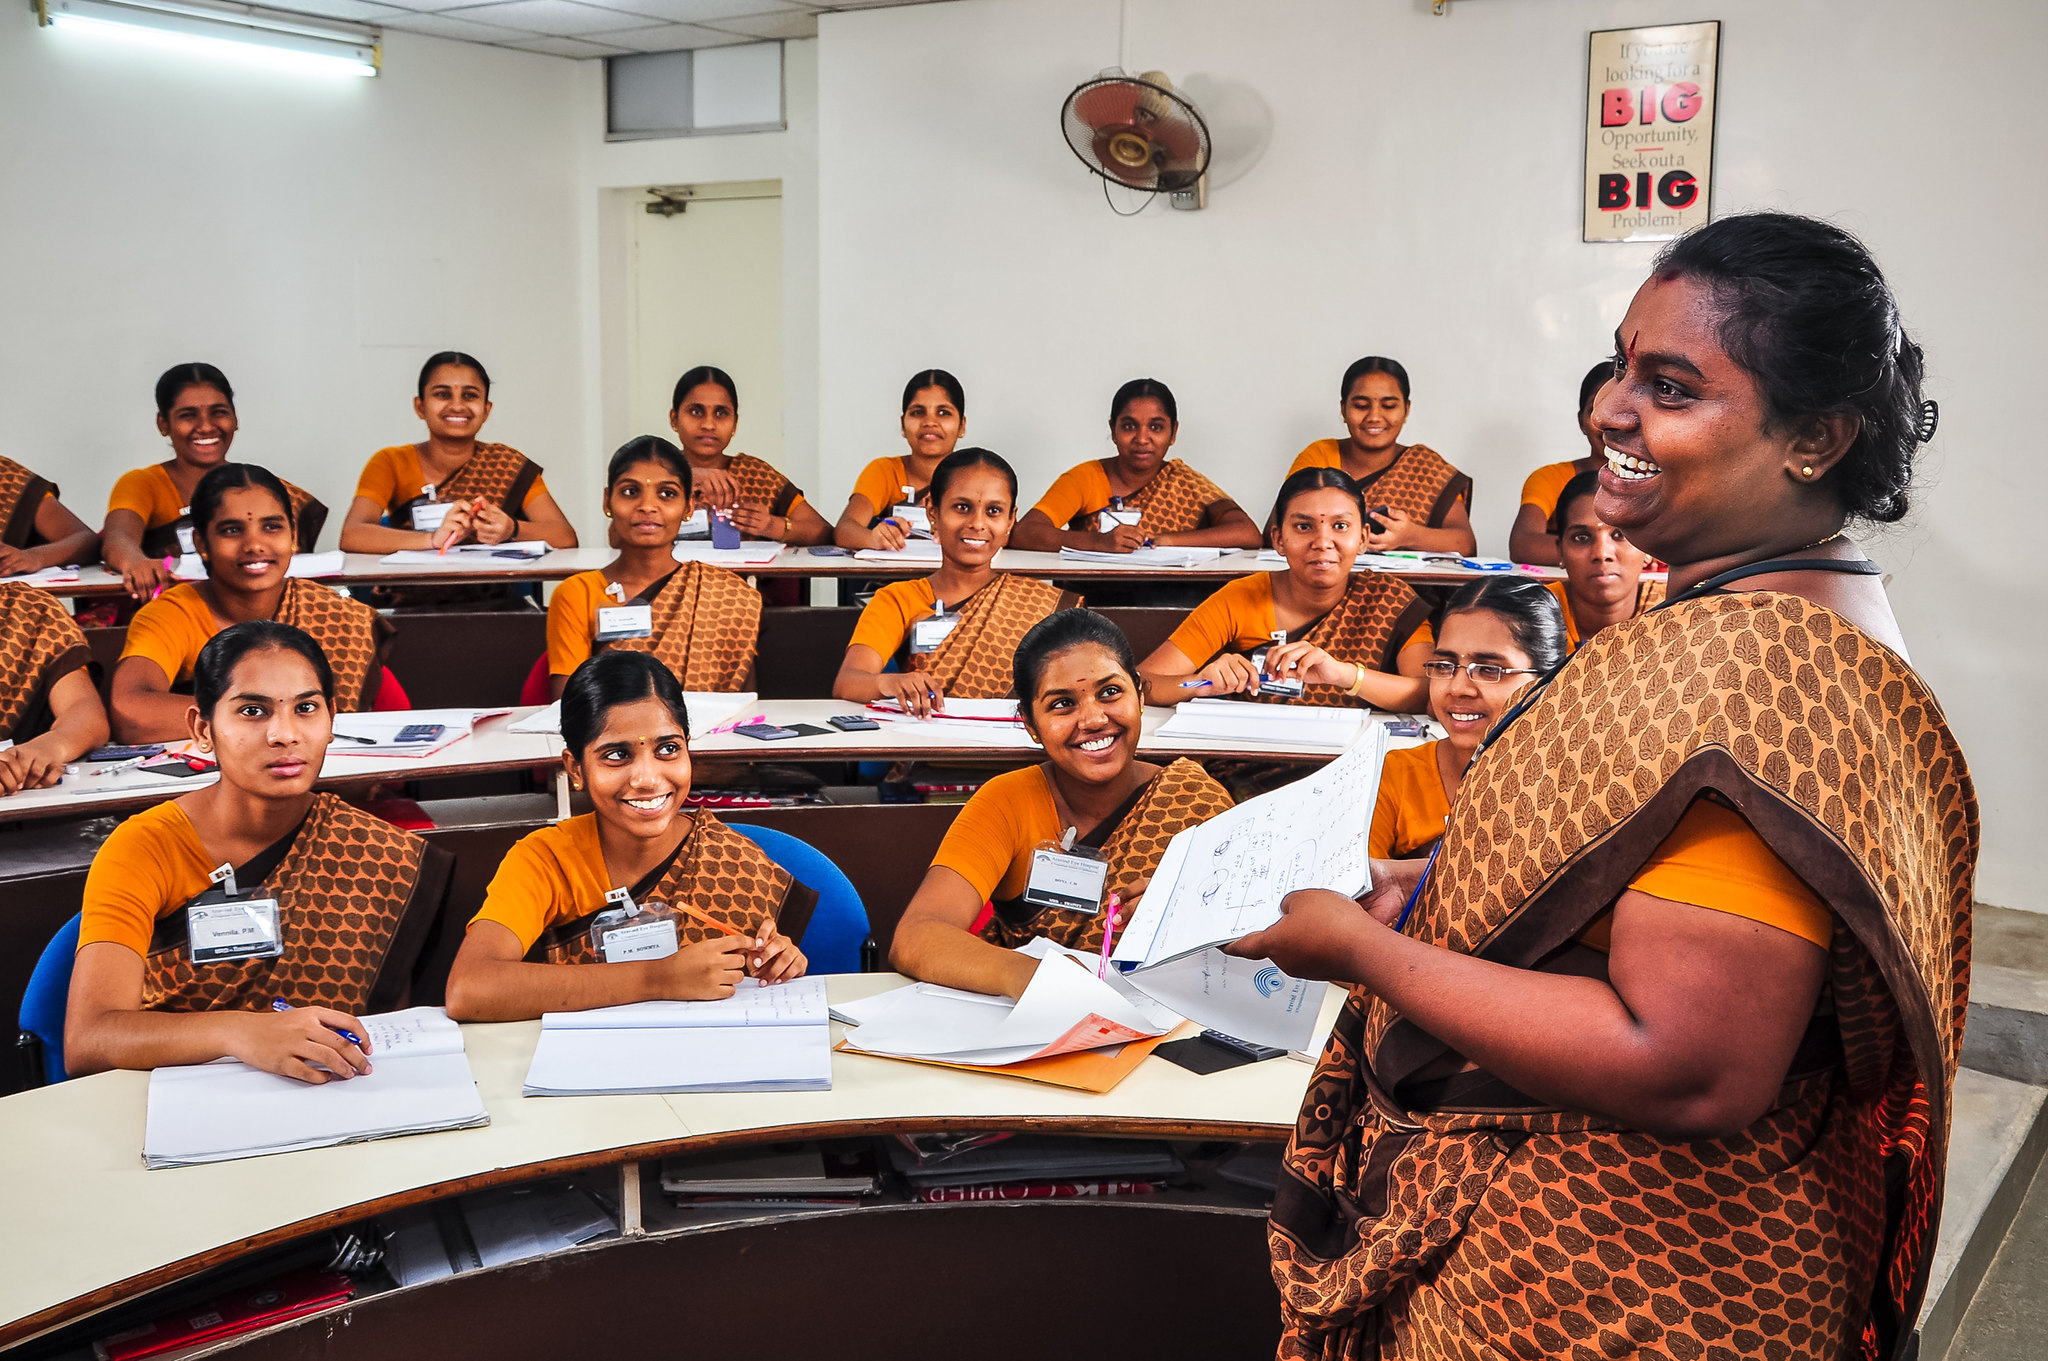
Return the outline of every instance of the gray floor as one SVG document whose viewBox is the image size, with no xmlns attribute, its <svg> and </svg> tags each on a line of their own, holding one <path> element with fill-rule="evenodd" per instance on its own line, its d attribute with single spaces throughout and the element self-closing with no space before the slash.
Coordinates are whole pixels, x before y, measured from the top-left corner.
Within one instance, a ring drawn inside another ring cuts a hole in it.
<svg viewBox="0 0 2048 1361">
<path fill-rule="evenodd" d="M 2039 1361 L 2048 1354 L 2048 1175 L 2037 1176 L 2021 1209 L 1966 1312 L 1948 1355 L 1949 1361 Z"/>
</svg>

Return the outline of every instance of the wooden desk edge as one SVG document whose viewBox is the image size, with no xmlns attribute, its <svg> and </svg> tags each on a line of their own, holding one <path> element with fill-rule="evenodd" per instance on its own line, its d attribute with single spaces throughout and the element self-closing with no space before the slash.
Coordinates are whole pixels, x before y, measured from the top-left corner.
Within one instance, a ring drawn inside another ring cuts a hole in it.
<svg viewBox="0 0 2048 1361">
<path fill-rule="evenodd" d="M 200 1272 L 287 1241 L 425 1202 L 513 1183 L 680 1154 L 709 1152 L 736 1145 L 875 1135 L 878 1121 L 849 1119 L 748 1128 L 571 1154 L 513 1167 L 502 1167 L 385 1195 L 267 1230 L 112 1283 L 37 1312 L 0 1323 L 0 1348 L 13 1347 Z M 1169 1119 L 1128 1116 L 1051 1115 L 1047 1116 L 914 1116 L 886 1121 L 888 1133 L 933 1133 L 972 1130 L 1001 1130 L 1047 1134 L 1077 1134 L 1181 1139 L 1286 1140 L 1292 1125 L 1236 1121 Z"/>
</svg>

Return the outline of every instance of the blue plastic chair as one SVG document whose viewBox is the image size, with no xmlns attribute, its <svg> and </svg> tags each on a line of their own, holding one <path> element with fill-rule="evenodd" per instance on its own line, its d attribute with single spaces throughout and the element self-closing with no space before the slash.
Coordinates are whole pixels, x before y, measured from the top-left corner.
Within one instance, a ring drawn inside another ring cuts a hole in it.
<svg viewBox="0 0 2048 1361">
<path fill-rule="evenodd" d="M 809 973 L 856 973 L 861 971 L 861 949 L 870 932 L 867 912 L 854 885 L 831 859 L 798 837 L 771 828 L 734 822 L 727 824 L 756 843 L 775 862 L 820 896 L 802 938 L 797 943 L 807 957 Z"/>
<path fill-rule="evenodd" d="M 41 954 L 25 990 L 20 1007 L 19 1020 L 23 1049 L 33 1048 L 28 1039 L 31 1035 L 40 1043 L 43 1086 L 67 1080 L 64 1065 L 64 1031 L 69 989 L 80 928 L 80 915 L 74 914 L 54 935 Z"/>
</svg>

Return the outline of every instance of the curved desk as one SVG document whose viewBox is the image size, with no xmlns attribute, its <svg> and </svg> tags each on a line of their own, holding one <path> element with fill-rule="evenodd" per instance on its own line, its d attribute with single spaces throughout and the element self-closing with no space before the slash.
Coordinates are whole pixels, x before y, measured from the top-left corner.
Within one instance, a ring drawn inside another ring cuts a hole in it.
<svg viewBox="0 0 2048 1361">
<path fill-rule="evenodd" d="M 118 1071 L 0 1099 L 0 1179 L 10 1270 L 0 1274 L 0 1347 L 35 1336 L 250 1253 L 406 1206 L 499 1185 L 590 1169 L 619 1168 L 625 1237 L 571 1252 L 376 1295 L 311 1317 L 324 1356 L 424 1354 L 416 1345 L 378 1353 L 362 1343 L 405 1336 L 429 1316 L 494 1343 L 491 1355 L 588 1355 L 612 1344 L 608 1336 L 589 1331 L 599 1301 L 595 1286 L 623 1272 L 626 1280 L 667 1281 L 666 1293 L 635 1292 L 634 1299 L 660 1300 L 671 1353 L 677 1328 L 698 1311 L 673 1271 L 703 1272 L 714 1289 L 703 1308 L 721 1338 L 839 1337 L 848 1354 L 931 1354 L 895 1343 L 919 1332 L 891 1316 L 923 1310 L 927 1321 L 997 1308 L 1021 1321 L 1015 1337 L 955 1338 L 977 1355 L 1026 1354 L 1016 1339 L 1042 1336 L 1046 1325 L 1123 1316 L 1163 1331 L 1171 1298 L 1206 1299 L 1242 1328 L 1272 1317 L 1262 1209 L 1129 1201 L 847 1208 L 718 1228 L 648 1233 L 638 1213 L 640 1161 L 686 1151 L 800 1139 L 969 1129 L 1250 1141 L 1284 1141 L 1310 1076 L 1309 1066 L 1283 1058 L 1200 1077 L 1154 1056 L 1107 1095 L 834 1051 L 832 1091 L 725 1095 L 522 1098 L 520 1087 L 538 1034 L 538 1022 L 465 1026 L 465 1047 L 493 1123 L 485 1127 L 156 1172 L 144 1171 L 141 1158 L 148 1074 Z M 875 993 L 904 981 L 894 975 L 850 975 L 830 979 L 838 1001 Z M 278 1355 L 310 1354 L 288 1343 L 294 1324 L 250 1338 Z M 838 1301 L 824 1322 L 799 1311 Z M 1184 1279 L 1155 1301 L 1147 1295 L 1166 1278 Z M 861 1345 L 863 1324 L 890 1346 Z M 1334 989 L 1326 1000 L 1326 1021 L 1342 1001 Z M 1226 1253 L 1229 1265 L 1211 1270 L 1210 1252 Z"/>
</svg>

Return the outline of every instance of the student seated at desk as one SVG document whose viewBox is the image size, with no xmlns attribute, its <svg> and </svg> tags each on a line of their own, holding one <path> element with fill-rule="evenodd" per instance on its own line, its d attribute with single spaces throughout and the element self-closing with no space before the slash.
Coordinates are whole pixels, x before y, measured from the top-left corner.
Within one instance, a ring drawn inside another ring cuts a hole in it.
<svg viewBox="0 0 2048 1361">
<path fill-rule="evenodd" d="M 59 488 L 13 460 L 0 456 L 0 576 L 24 575 L 49 567 L 88 563 L 98 558 L 98 535 L 59 500 Z"/>
<path fill-rule="evenodd" d="M 198 661 L 208 641 L 230 625 L 249 620 L 275 620 L 311 635 L 322 649 L 335 675 L 329 696 L 338 712 L 357 712 L 375 709 L 389 682 L 382 658 L 396 629 L 372 607 L 315 581 L 286 577 L 297 539 L 286 487 L 270 471 L 251 464 L 223 464 L 206 474 L 193 493 L 194 546 L 209 571 L 205 581 L 178 584 L 138 610 L 128 628 L 111 689 L 114 729 L 124 743 L 183 739 Z M 406 708 L 404 693 L 393 684 L 384 708 Z"/>
<path fill-rule="evenodd" d="M 340 548 L 350 552 L 386 554 L 402 550 L 440 549 L 452 544 L 541 540 L 556 548 L 576 548 L 578 537 L 541 479 L 542 468 L 508 445 L 478 442 L 479 433 L 491 414 L 490 380 L 479 360 L 449 350 L 430 357 L 420 372 L 413 408 L 429 430 L 426 442 L 380 448 L 365 466 L 341 531 Z"/>
<path fill-rule="evenodd" d="M 1067 608 L 1044 619 L 1027 634 L 1014 655 L 1014 682 L 1026 726 L 1046 750 L 1046 762 L 989 779 L 960 811 L 896 930 L 891 949 L 892 966 L 917 979 L 992 995 L 1021 996 L 1038 962 L 1013 950 L 1038 935 L 1080 950 L 1100 949 L 1106 913 L 1037 905 L 1032 873 L 1035 851 L 1060 845 L 1069 829 L 1081 854 L 1107 863 L 1103 895 L 1116 894 L 1121 921 L 1127 923 L 1173 835 L 1233 806 L 1227 792 L 1194 761 L 1182 758 L 1163 768 L 1135 757 L 1143 723 L 1143 703 L 1128 641 L 1116 625 L 1093 611 Z M 971 932 L 986 903 L 994 913 L 978 937 Z"/>
<path fill-rule="evenodd" d="M 459 1021 L 502 1021 L 639 1001 L 710 999 L 730 996 L 743 976 L 774 984 L 803 975 L 807 961 L 796 945 L 818 896 L 708 811 L 682 809 L 692 781 L 683 691 L 664 665 L 644 652 L 608 652 L 585 662 L 570 679 L 561 699 L 562 762 L 575 789 L 587 790 L 594 810 L 527 835 L 505 856 L 459 950 L 447 984 L 447 1011 Z M 643 928 L 672 922 L 675 931 L 651 945 Z M 538 943 L 543 962 L 523 962 Z M 620 926 L 633 936 L 612 938 Z"/>
<path fill-rule="evenodd" d="M 1273 512 L 1273 544 L 1289 562 L 1285 571 L 1256 571 L 1228 583 L 1199 605 L 1140 667 L 1149 703 L 1171 706 L 1187 699 L 1247 694 L 1254 698 L 1326 705 L 1356 704 L 1407 712 L 1419 709 L 1428 691 L 1421 671 L 1433 644 L 1427 605 L 1398 576 L 1352 569 L 1366 530 L 1362 492 L 1347 474 L 1333 468 L 1307 468 L 1291 474 L 1282 487 Z M 1284 682 L 1300 681 L 1306 687 L 1300 695 L 1261 694 L 1262 675 Z M 1264 651 L 1263 668 L 1252 659 Z"/>
<path fill-rule="evenodd" d="M 1477 546 L 1469 518 L 1473 481 L 1424 444 L 1399 444 L 1399 437 L 1412 411 L 1409 376 L 1400 362 L 1381 356 L 1368 356 L 1353 363 L 1344 374 L 1340 390 L 1340 413 L 1349 432 L 1346 438 L 1315 440 L 1298 454 L 1288 469 L 1289 475 L 1309 467 L 1340 468 L 1358 483 L 1373 514 L 1365 547 L 1374 553 L 1397 549 L 1474 553 Z"/>
<path fill-rule="evenodd" d="M 212 364 L 190 363 L 171 368 L 159 378 L 155 391 L 157 431 L 169 440 L 174 455 L 169 461 L 124 473 L 114 484 L 102 533 L 102 551 L 106 567 L 120 574 L 132 597 L 146 601 L 175 581 L 163 561 L 192 552 L 189 506 L 201 478 L 226 461 L 239 427 L 232 388 L 224 374 Z M 310 550 L 329 511 L 307 491 L 285 482 L 295 521 L 301 525 L 300 542 Z"/>
<path fill-rule="evenodd" d="M 878 590 L 860 616 L 833 686 L 834 698 L 863 702 L 892 697 L 914 716 L 926 717 L 948 697 L 1003 698 L 1012 694 L 1011 660 L 1025 632 L 1052 612 L 1081 602 L 1049 582 L 994 571 L 991 561 L 1010 539 L 1018 482 L 1008 462 L 988 449 L 972 448 L 949 453 L 931 475 L 932 525 L 944 561 L 939 571 L 922 580 L 891 583 Z M 898 670 L 883 670 L 893 660 Z"/>
<path fill-rule="evenodd" d="M 1178 435 L 1177 401 L 1165 384 L 1147 377 L 1126 382 L 1114 396 L 1108 425 L 1116 451 L 1112 457 L 1084 462 L 1063 473 L 1017 525 L 1015 547 L 1024 550 L 1056 552 L 1063 547 L 1125 554 L 1144 546 L 1208 546 L 1229 549 L 1256 549 L 1261 541 L 1257 525 L 1219 486 L 1181 460 L 1166 457 Z"/>
<path fill-rule="evenodd" d="M 684 373 L 675 385 L 669 421 L 693 474 L 692 507 L 726 511 L 745 538 L 797 545 L 821 544 L 831 536 L 831 528 L 792 482 L 766 461 L 747 454 L 732 455 L 725 452 L 735 436 L 738 418 L 737 388 L 729 374 L 713 366 L 699 366 Z"/>
<path fill-rule="evenodd" d="M 1564 660 L 1563 625 L 1555 601 L 1539 582 L 1498 577 L 1475 580 L 1460 588 L 1447 607 L 1431 659 L 1427 662 L 1429 712 L 1446 731 L 1447 737 L 1387 752 L 1368 835 L 1368 854 L 1375 859 L 1408 859 L 1426 855 L 1442 834 L 1465 771 L 1481 741 L 1527 687 Z"/>
<path fill-rule="evenodd" d="M 620 447 L 609 463 L 604 508 L 619 555 L 605 569 L 573 575 L 558 586 L 548 609 L 548 665 L 553 696 L 559 700 L 570 676 L 597 650 L 649 651 L 680 677 L 686 691 L 746 690 L 754 669 L 763 597 L 734 573 L 699 562 L 678 564 L 673 551 L 675 536 L 692 503 L 693 468 L 676 446 L 657 436 L 641 436 Z"/>
<path fill-rule="evenodd" d="M 200 1064 L 228 1055 L 270 1072 L 314 1083 L 369 1071 L 370 1055 L 341 1033 L 364 1034 L 358 1014 L 401 1005 L 410 968 L 429 923 L 415 906 L 437 901 L 446 881 L 446 854 L 315 787 L 332 734 L 334 679 L 315 640 L 286 624 L 256 620 L 233 625 L 208 642 L 198 661 L 187 735 L 219 762 L 219 782 L 128 818 L 105 840 L 88 873 L 65 1028 L 65 1067 L 75 1075 L 108 1069 Z M 276 998 L 295 1009 L 274 1012 Z"/>
<path fill-rule="evenodd" d="M 1563 608 L 1567 656 L 1577 651 L 1582 644 L 1607 626 L 1635 617 L 1665 599 L 1664 582 L 1641 580 L 1649 558 L 1620 531 L 1600 520 L 1594 508 L 1599 485 L 1597 472 L 1585 472 L 1571 479 L 1559 497 L 1551 523 L 1561 550 L 1567 580 L 1547 584 Z"/>
<path fill-rule="evenodd" d="M 1581 474 L 1595 474 L 1606 462 L 1604 439 L 1592 419 L 1592 409 L 1602 387 L 1614 374 L 1614 362 L 1607 360 L 1593 366 L 1582 379 L 1579 395 L 1578 426 L 1590 449 L 1587 456 L 1546 465 L 1531 473 L 1522 487 L 1521 501 L 1509 540 L 1509 556 L 1516 562 L 1543 565 L 1561 565 L 1556 516 L 1563 488 Z"/>
<path fill-rule="evenodd" d="M 863 470 L 833 531 L 834 543 L 850 549 L 900 550 L 909 539 L 908 527 L 890 515 L 898 504 L 929 506 L 929 482 L 939 463 L 953 452 L 965 430 L 964 391 L 958 379 L 944 370 L 929 369 L 911 377 L 903 392 L 901 427 L 909 455 L 874 459 Z"/>
<path fill-rule="evenodd" d="M 59 600 L 42 587 L 26 583 L 0 581 L 0 737 L 15 744 L 0 753 L 0 796 L 58 784 L 66 765 L 107 740 L 109 721 L 88 668 L 90 657 L 84 633 Z"/>
</svg>

